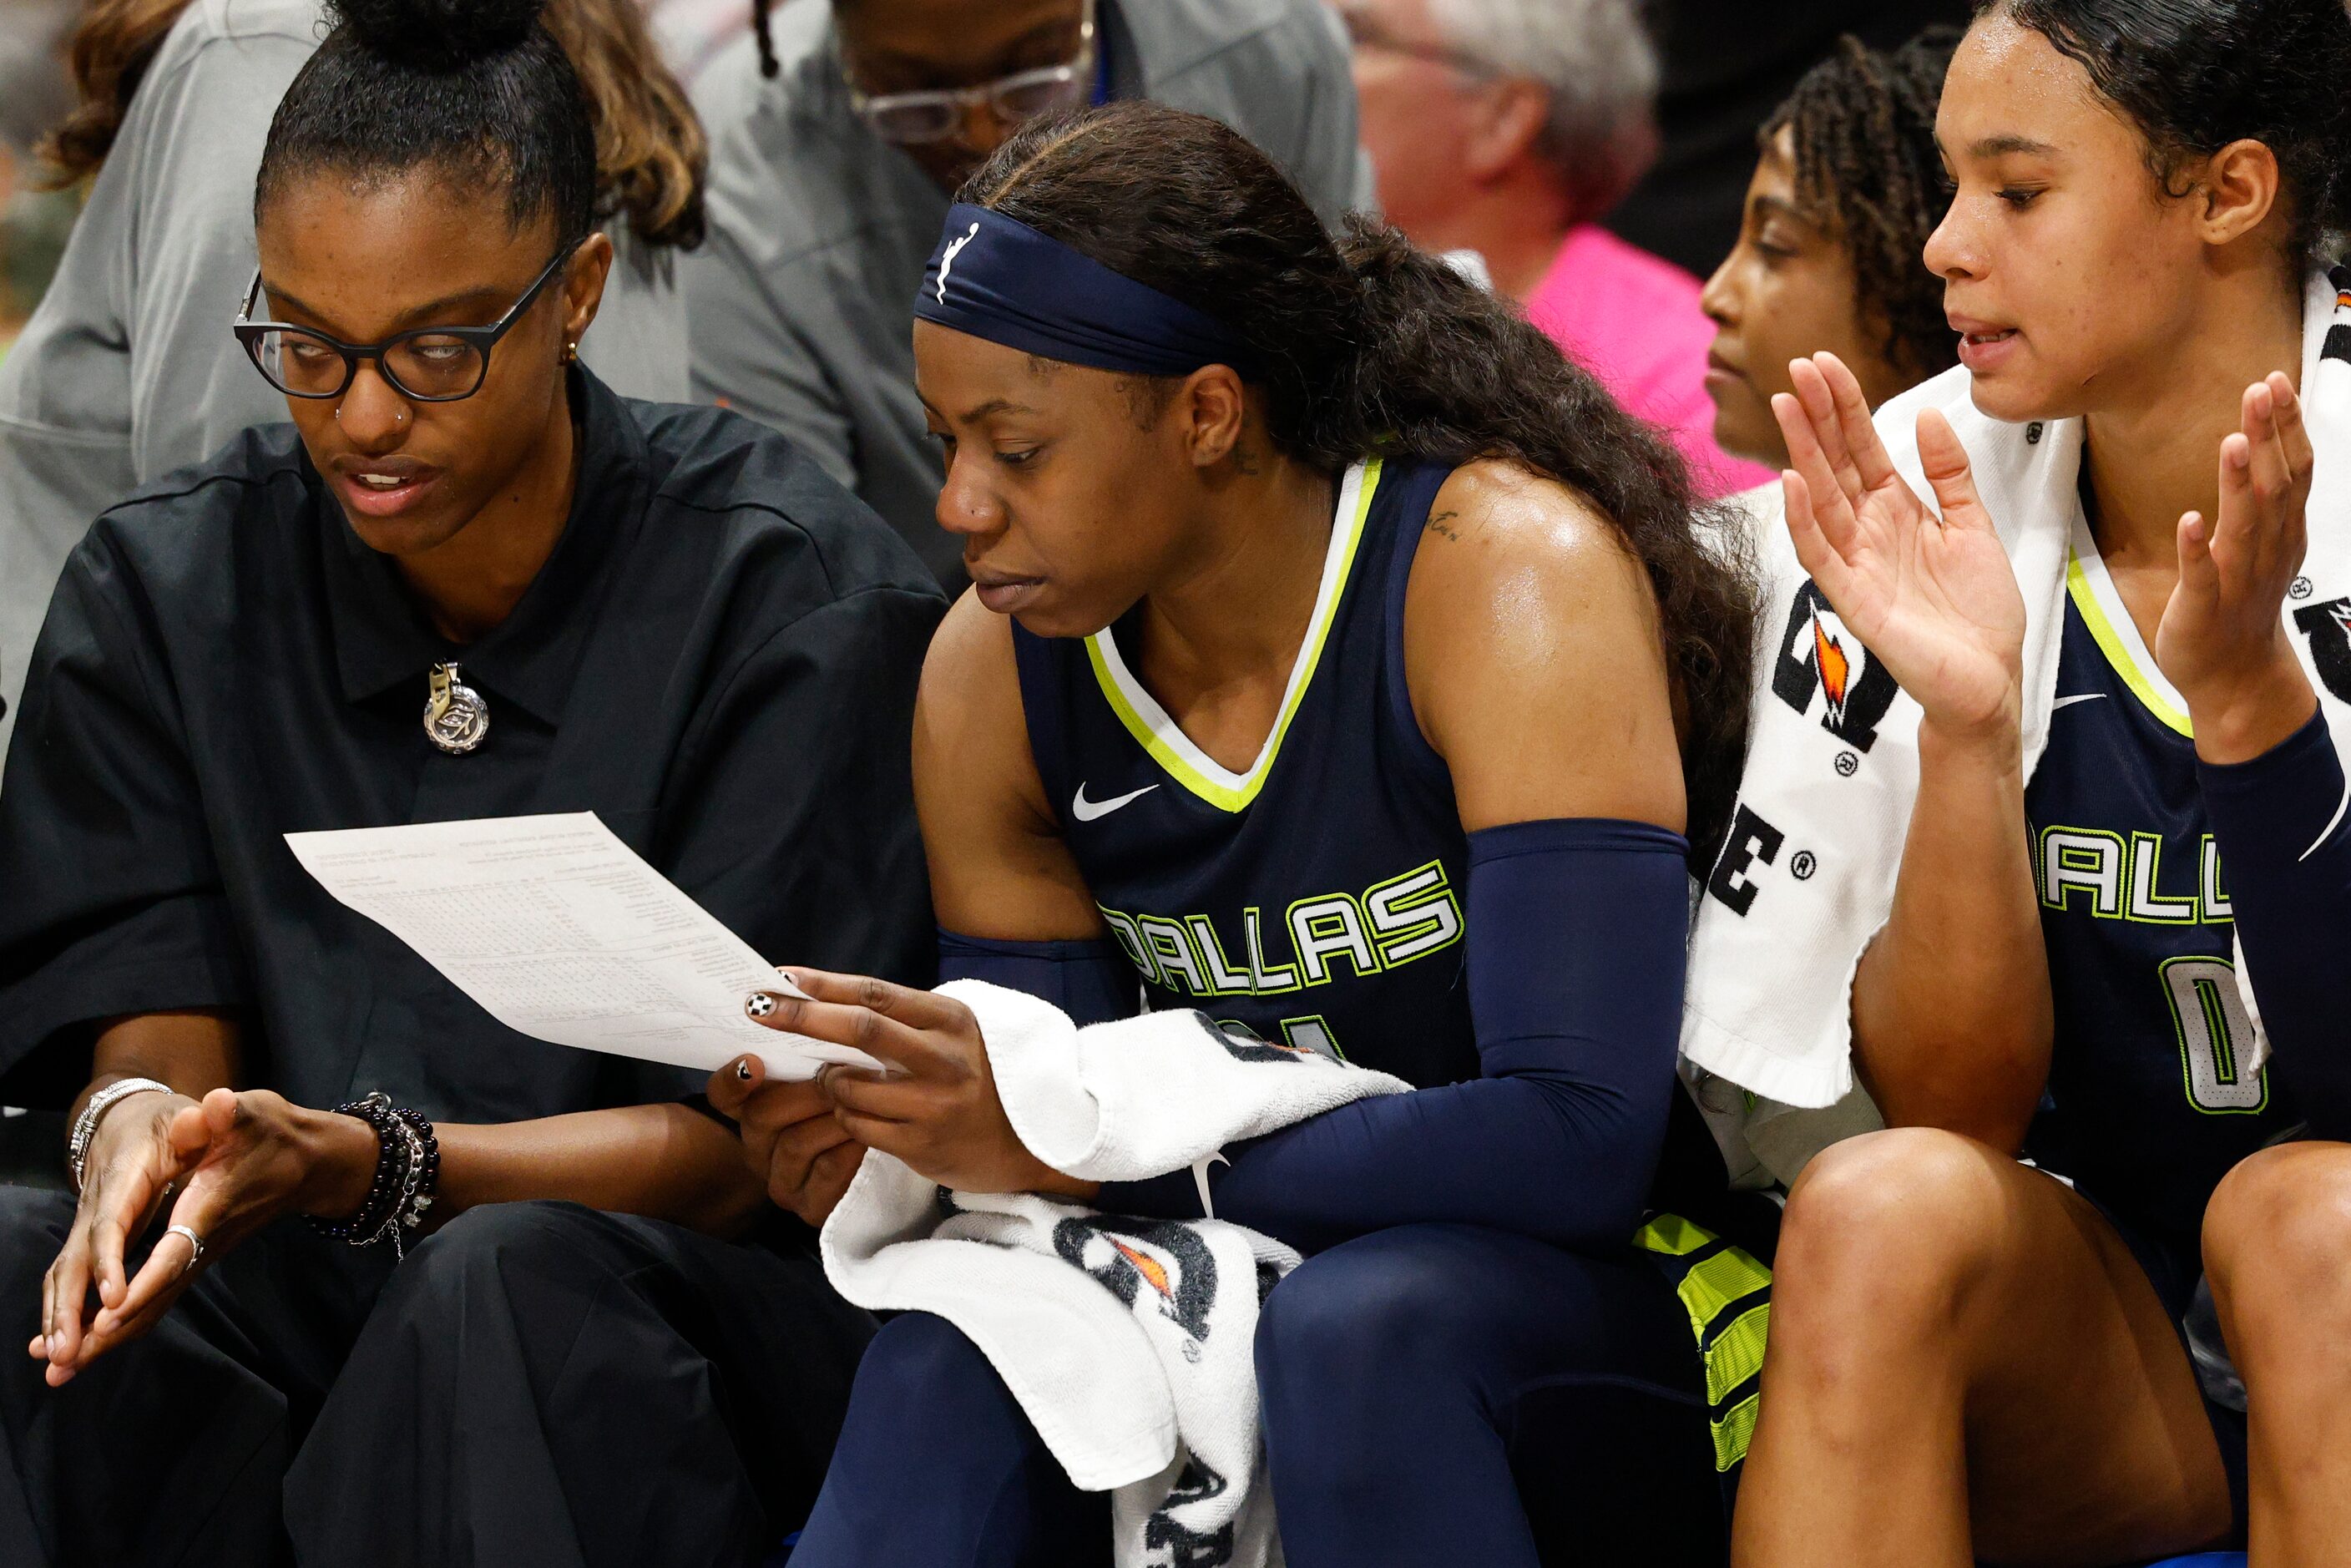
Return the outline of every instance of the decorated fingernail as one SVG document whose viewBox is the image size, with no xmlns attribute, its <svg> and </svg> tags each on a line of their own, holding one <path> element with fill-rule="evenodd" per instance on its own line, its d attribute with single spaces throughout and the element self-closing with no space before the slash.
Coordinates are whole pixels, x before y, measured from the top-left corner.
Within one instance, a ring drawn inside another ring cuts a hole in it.
<svg viewBox="0 0 2351 1568">
<path fill-rule="evenodd" d="M 747 1014 L 754 1019 L 764 1019 L 774 1014 L 778 1002 L 773 995 L 764 992 L 754 992 L 747 997 L 744 1004 Z"/>
<path fill-rule="evenodd" d="M 748 1082 L 752 1077 L 750 1061 L 747 1058 L 737 1061 L 734 1074 L 740 1081 Z"/>
</svg>

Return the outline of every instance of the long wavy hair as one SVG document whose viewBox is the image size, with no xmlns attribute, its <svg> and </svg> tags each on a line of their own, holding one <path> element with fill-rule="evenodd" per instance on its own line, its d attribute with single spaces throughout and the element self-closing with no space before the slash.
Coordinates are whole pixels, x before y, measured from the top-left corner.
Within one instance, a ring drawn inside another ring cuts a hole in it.
<svg viewBox="0 0 2351 1568">
<path fill-rule="evenodd" d="M 1663 645 L 1682 724 L 1691 842 L 1702 855 L 1726 821 L 1741 759 L 1752 661 L 1753 588 L 1726 517 L 1696 501 L 1683 462 L 1659 433 L 1628 414 L 1521 315 L 1379 222 L 1357 217 L 1334 239 L 1293 184 L 1263 152 L 1212 118 L 1129 100 L 1027 125 L 966 183 L 958 198 L 1020 220 L 1116 271 L 1209 313 L 1242 335 L 1259 363 L 1271 441 L 1288 455 L 1334 474 L 1364 454 L 1383 453 L 1456 465 L 1482 458 L 1509 461 L 1572 486 L 1595 504 L 1646 570 L 1661 616 Z"/>
<path fill-rule="evenodd" d="M 598 216 L 622 215 L 631 232 L 650 246 L 692 247 L 705 237 L 704 180 L 708 156 L 707 138 L 684 93 L 661 59 L 633 0 L 550 0 L 541 18 L 572 64 L 590 104 L 597 151 Z M 93 0 L 70 43 L 69 60 L 81 99 L 78 107 L 42 147 L 52 183 L 65 186 L 95 175 L 111 151 L 137 88 L 189 0 Z"/>
</svg>

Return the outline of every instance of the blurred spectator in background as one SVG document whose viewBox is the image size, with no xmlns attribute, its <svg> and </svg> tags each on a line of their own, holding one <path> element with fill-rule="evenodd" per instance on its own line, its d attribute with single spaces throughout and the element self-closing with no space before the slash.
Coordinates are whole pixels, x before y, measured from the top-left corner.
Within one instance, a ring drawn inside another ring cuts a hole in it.
<svg viewBox="0 0 2351 1568">
<path fill-rule="evenodd" d="M 1753 159 L 1753 132 L 1787 97 L 1799 78 L 1832 51 L 1839 34 L 1851 33 L 1874 48 L 1891 49 L 1932 22 L 1965 23 L 1973 8 L 1967 0 L 1647 0 L 1644 12 L 1661 50 L 1664 75 L 1656 111 L 1663 141 L 1656 165 L 1607 221 L 1612 231 L 1702 276 L 1729 249 L 1739 231 L 1742 199 Z"/>
<path fill-rule="evenodd" d="M 1958 339 L 1944 319 L 1942 281 L 1923 262 L 1923 246 L 1949 204 L 1933 130 L 1941 85 L 1961 31 L 1938 26 L 1889 54 L 1873 50 L 1850 35 L 1806 76 L 1763 127 L 1738 243 L 1707 284 L 1704 305 L 1718 327 L 1707 384 L 1717 406 L 1715 436 L 1725 449 L 1778 468 L 1788 463 L 1785 443 L 1769 406 L 1773 393 L 1792 391 L 1789 361 L 1823 350 L 1836 353 L 1855 373 L 1872 406 L 1956 364 Z"/>
<path fill-rule="evenodd" d="M 285 420 L 286 405 L 247 362 L 229 327 L 256 268 L 252 198 L 265 135 L 286 89 L 324 37 L 322 0 L 91 0 L 73 40 L 80 99 L 47 149 L 55 175 L 87 187 L 87 202 L 52 285 L 0 370 L 0 747 L 5 747 L 29 653 L 65 557 L 99 513 L 137 486 L 209 455 L 246 425 Z M 656 57 L 634 0 L 551 0 L 545 21 L 575 63 L 596 118 L 602 211 L 611 214 L 617 254 L 600 315 L 580 347 L 583 359 L 622 394 L 679 402 L 686 396 L 684 323 L 666 248 L 699 241 L 705 141 L 684 97 Z"/>
<path fill-rule="evenodd" d="M 685 267 L 695 391 L 782 430 L 889 520 L 952 590 L 962 582 L 961 543 L 933 521 L 944 470 L 914 386 L 913 301 L 956 187 L 1024 121 L 1040 113 L 1119 99 L 1145 99 L 1209 115 L 1238 130 L 1283 165 L 1326 222 L 1369 200 L 1343 37 L 1317 0 L 795 0 L 759 14 L 758 42 L 710 68 L 695 99 L 714 128 L 710 245 Z"/>
<path fill-rule="evenodd" d="M 78 9 L 73 0 L 0 0 L 0 359 L 5 353 L 54 273 L 77 204 L 70 195 L 37 190 L 30 180 L 35 145 L 72 107 L 72 85 L 66 65 L 65 42 Z"/>
<path fill-rule="evenodd" d="M 682 87 L 692 96 L 703 73 L 742 39 L 750 0 L 639 0 L 661 54 Z"/>
<path fill-rule="evenodd" d="M 20 155 L 29 152 L 73 107 L 73 87 L 66 63 L 66 42 L 81 8 L 76 0 L 0 0 L 0 143 Z"/>
<path fill-rule="evenodd" d="M 1384 214 L 1426 250 L 1476 253 L 1494 290 L 1522 304 L 1529 318 L 1604 383 L 1629 411 L 1666 429 L 1691 463 L 1702 494 L 1720 495 L 1761 482 L 1767 472 L 1727 456 L 1714 444 L 1704 355 L 1713 332 L 1700 309 L 1698 277 L 1610 234 L 1597 223 L 1641 178 L 1656 153 L 1656 56 L 1640 21 L 1639 0 L 1334 0 L 1351 35 L 1364 137 Z"/>
</svg>

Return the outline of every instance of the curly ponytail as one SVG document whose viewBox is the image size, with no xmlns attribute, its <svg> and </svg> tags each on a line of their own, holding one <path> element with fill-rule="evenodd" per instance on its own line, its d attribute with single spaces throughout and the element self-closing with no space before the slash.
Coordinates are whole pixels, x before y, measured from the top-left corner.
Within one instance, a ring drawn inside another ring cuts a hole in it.
<svg viewBox="0 0 2351 1568">
<path fill-rule="evenodd" d="M 1578 489 L 1604 513 L 1645 567 L 1659 607 L 1664 645 L 1683 718 L 1691 841 L 1702 854 L 1726 821 L 1741 760 L 1752 655 L 1753 595 L 1725 517 L 1697 503 L 1682 461 L 1662 436 L 1628 414 L 1524 318 L 1380 223 L 1356 216 L 1335 242 L 1295 187 L 1262 152 L 1215 120 L 1145 102 L 1125 101 L 1029 124 L 1005 143 L 958 195 L 1026 223 L 1123 274 L 1210 313 L 1244 335 L 1259 361 L 1270 438 L 1287 455 L 1333 472 L 1370 451 L 1456 465 L 1484 458 L 1513 462 Z"/>
</svg>

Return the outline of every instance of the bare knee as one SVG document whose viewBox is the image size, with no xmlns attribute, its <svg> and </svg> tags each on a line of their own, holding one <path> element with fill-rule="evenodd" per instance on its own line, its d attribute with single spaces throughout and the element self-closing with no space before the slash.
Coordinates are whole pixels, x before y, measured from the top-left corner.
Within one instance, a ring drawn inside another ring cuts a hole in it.
<svg viewBox="0 0 2351 1568">
<path fill-rule="evenodd" d="M 2256 1333 L 2264 1322 L 2295 1326 L 2298 1332 L 2336 1337 L 2351 1321 L 2351 1145 L 2299 1142 L 2259 1152 L 2241 1162 L 2224 1178 L 2206 1208 L 2201 1237 L 2207 1272 L 2230 1325 Z"/>
<path fill-rule="evenodd" d="M 1864 1331 L 1870 1322 L 1906 1333 L 1922 1319 L 1954 1313 L 1969 1284 L 1996 1265 L 2001 1246 L 2005 1178 L 2014 1166 L 2006 1156 L 1971 1139 L 1932 1129 L 1904 1128 L 1857 1136 L 1826 1149 L 1809 1165 L 1790 1196 L 1777 1250 L 1774 1339 L 1816 1312 L 1842 1321 L 1844 1333 Z"/>
</svg>

